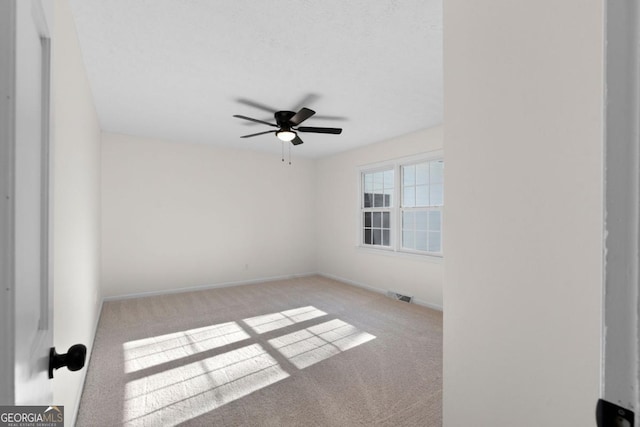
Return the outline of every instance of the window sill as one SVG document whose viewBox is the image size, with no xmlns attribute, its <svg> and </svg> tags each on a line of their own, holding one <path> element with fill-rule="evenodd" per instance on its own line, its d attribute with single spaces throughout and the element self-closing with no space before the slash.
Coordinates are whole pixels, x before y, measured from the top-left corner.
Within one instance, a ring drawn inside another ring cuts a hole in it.
<svg viewBox="0 0 640 427">
<path fill-rule="evenodd" d="M 440 264 L 443 262 L 443 256 L 441 255 L 423 254 L 410 252 L 400 251 L 389 248 L 376 248 L 359 245 L 355 247 L 357 252 L 379 255 L 396 257 L 410 259 L 418 260 Z"/>
</svg>

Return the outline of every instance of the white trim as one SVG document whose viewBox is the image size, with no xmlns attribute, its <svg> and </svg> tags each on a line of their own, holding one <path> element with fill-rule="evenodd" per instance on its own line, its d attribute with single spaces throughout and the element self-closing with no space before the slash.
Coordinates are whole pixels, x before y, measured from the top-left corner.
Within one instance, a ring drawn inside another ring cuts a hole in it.
<svg viewBox="0 0 640 427">
<path fill-rule="evenodd" d="M 387 290 L 383 290 L 363 283 L 347 279 L 327 273 L 319 272 L 296 274 L 254 279 L 243 281 L 223 282 L 214 284 L 176 289 L 129 294 L 116 296 L 103 297 L 100 312 L 102 312 L 102 308 L 105 302 L 116 301 L 139 298 L 183 293 L 204 290 L 256 284 L 276 281 L 316 276 L 324 277 L 341 282 L 377 293 L 386 294 Z M 414 298 L 412 302 L 418 305 L 437 310 L 443 312 L 443 306 Z M 98 324 L 96 322 L 96 332 Z"/>
<path fill-rule="evenodd" d="M 426 253 L 412 252 L 405 250 L 399 250 L 395 251 L 385 247 L 380 248 L 367 246 L 355 246 L 356 250 L 363 253 L 403 258 L 412 259 L 419 261 L 424 261 L 441 264 L 444 258 L 442 255 L 437 255 Z"/>
<path fill-rule="evenodd" d="M 391 164 L 402 164 L 414 162 L 418 162 L 421 160 L 432 160 L 440 158 L 444 158 L 444 149 L 435 149 L 411 155 L 393 158 L 383 161 L 365 164 L 360 164 L 355 167 L 360 171 L 364 171 L 380 169 Z"/>
<path fill-rule="evenodd" d="M 386 295 L 387 290 L 383 290 L 379 288 L 375 287 L 359 282 L 347 279 L 341 277 L 326 273 L 317 273 L 317 275 L 330 279 L 341 282 L 348 285 L 353 286 L 374 292 L 380 294 Z M 439 305 L 427 302 L 419 299 L 413 298 L 411 303 L 442 312 L 443 311 L 443 307 Z"/>
<path fill-rule="evenodd" d="M 53 198 L 53 187 L 50 179 L 53 159 L 51 155 L 52 136 L 51 127 L 51 113 L 52 105 L 51 88 L 52 84 L 51 73 L 51 48 L 52 44 L 46 29 L 46 20 L 40 2 L 32 4 L 32 11 L 38 11 L 38 15 L 42 21 L 39 25 L 41 44 L 42 70 L 41 97 L 41 125 L 42 129 L 41 136 L 42 155 L 41 166 L 41 188 L 42 194 L 41 219 L 41 269 L 42 273 L 41 282 L 41 307 L 39 329 L 46 331 L 50 331 L 53 338 L 53 243 L 52 233 L 53 226 L 51 202 Z"/>
<path fill-rule="evenodd" d="M 15 128 L 15 55 L 16 11 L 16 1 L 0 1 L 0 8 L 0 194 L 0 344 L 0 385 L 0 405 L 13 405 L 15 396 L 14 370 L 15 356 L 15 334 L 14 301 L 15 295 L 13 291 L 14 275 L 14 242 L 13 238 L 14 218 L 14 150 Z"/>
<path fill-rule="evenodd" d="M 640 385 L 640 319 L 638 315 L 640 296 L 638 289 L 640 264 L 640 185 L 640 79 L 638 73 L 640 69 L 640 55 L 638 49 L 640 38 L 640 9 L 637 2 L 622 2 L 615 0 L 607 0 L 605 4 L 604 99 L 604 162 L 603 167 L 604 181 L 603 276 L 601 350 L 601 398 L 634 411 L 636 425 L 640 424 L 640 395 L 638 389 Z"/>
<path fill-rule="evenodd" d="M 153 296 L 157 296 L 175 294 L 203 290 L 229 287 L 246 285 L 283 280 L 306 277 L 315 275 L 318 273 L 302 273 L 300 274 L 296 274 L 277 276 L 239 281 L 225 282 L 173 289 L 135 293 L 104 297 L 102 302 L 123 300 L 130 299 Z"/>
</svg>

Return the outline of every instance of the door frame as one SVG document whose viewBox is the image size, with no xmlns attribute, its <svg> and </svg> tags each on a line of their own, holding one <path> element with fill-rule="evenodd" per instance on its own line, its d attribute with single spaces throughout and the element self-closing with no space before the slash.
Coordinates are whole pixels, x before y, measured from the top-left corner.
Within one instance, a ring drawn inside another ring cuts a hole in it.
<svg viewBox="0 0 640 427">
<path fill-rule="evenodd" d="M 15 122 L 15 63 L 16 5 L 15 0 L 0 1 L 0 160 L 0 295 L 0 344 L 0 379 L 0 405 L 14 405 L 14 366 L 15 362 L 14 347 L 14 307 L 15 295 L 13 290 L 14 276 L 14 166 Z"/>
<path fill-rule="evenodd" d="M 640 305 L 639 282 L 640 210 L 640 57 L 638 48 L 640 40 L 640 8 L 635 1 L 606 0 L 605 5 L 605 23 L 604 136 L 604 223 L 602 344 L 601 398 L 636 412 L 635 425 L 640 425 L 640 370 L 637 362 L 640 351 L 640 319 L 638 312 Z"/>
</svg>

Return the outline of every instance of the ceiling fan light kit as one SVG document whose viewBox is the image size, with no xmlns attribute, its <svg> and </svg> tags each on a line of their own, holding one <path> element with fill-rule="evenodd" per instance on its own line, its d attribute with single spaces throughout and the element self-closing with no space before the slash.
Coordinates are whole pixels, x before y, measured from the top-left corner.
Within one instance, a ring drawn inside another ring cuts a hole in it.
<svg viewBox="0 0 640 427">
<path fill-rule="evenodd" d="M 292 141 L 297 135 L 296 133 L 290 130 L 281 130 L 276 132 L 276 135 L 281 141 L 288 142 Z"/>
</svg>

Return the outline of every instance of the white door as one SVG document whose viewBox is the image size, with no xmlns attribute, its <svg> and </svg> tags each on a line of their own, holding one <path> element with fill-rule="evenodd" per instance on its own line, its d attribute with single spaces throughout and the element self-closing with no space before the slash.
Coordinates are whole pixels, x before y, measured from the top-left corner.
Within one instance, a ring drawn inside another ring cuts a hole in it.
<svg viewBox="0 0 640 427">
<path fill-rule="evenodd" d="M 2 123 L 7 127 L 2 134 L 2 158 L 0 162 L 3 188 L 1 256 L 4 269 L 2 277 L 3 307 L 8 316 L 3 316 L 2 345 L 13 343 L 3 356 L 12 357 L 13 372 L 2 371 L 3 399 L 14 401 L 6 404 L 27 405 L 52 405 L 52 387 L 48 375 L 49 350 L 52 345 L 52 300 L 49 240 L 49 107 L 50 75 L 50 29 L 53 3 L 49 0 L 2 0 L 4 16 L 2 25 L 10 24 L 10 40 L 4 39 L 2 48 L 5 55 L 8 45 L 13 45 L 15 53 L 3 61 L 0 76 L 4 90 L 14 91 L 12 96 L 3 96 Z"/>
</svg>

